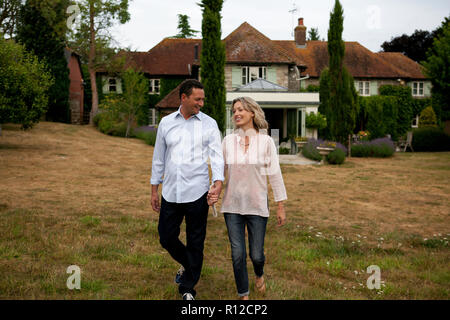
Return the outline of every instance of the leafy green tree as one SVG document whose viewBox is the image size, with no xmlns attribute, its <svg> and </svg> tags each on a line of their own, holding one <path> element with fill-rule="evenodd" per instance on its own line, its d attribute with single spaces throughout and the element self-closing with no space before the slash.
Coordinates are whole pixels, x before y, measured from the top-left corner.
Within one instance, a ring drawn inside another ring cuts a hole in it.
<svg viewBox="0 0 450 320">
<path fill-rule="evenodd" d="M 426 60 L 427 56 L 427 52 L 433 45 L 434 40 L 438 38 L 442 35 L 443 28 L 448 25 L 450 21 L 450 17 L 446 17 L 441 26 L 437 28 L 431 32 L 422 30 L 416 30 L 410 35 L 404 34 L 400 36 L 391 38 L 391 41 L 385 41 L 381 46 L 384 52 L 401 52 L 413 60 L 419 62 Z"/>
<path fill-rule="evenodd" d="M 75 2 L 80 9 L 81 16 L 78 24 L 73 26 L 71 38 L 74 49 L 83 56 L 87 60 L 92 94 L 92 102 L 90 122 L 92 125 L 94 116 L 98 113 L 98 106 L 99 102 L 98 93 L 98 88 L 96 78 L 96 74 L 99 68 L 103 66 L 108 57 L 116 54 L 110 50 L 111 37 L 109 33 L 111 27 L 116 23 L 124 24 L 130 20 L 130 15 L 128 10 L 129 4 L 129 0 L 76 0 Z"/>
<path fill-rule="evenodd" d="M 221 40 L 221 17 L 220 13 L 223 5 L 224 0 L 201 0 L 203 1 L 199 4 L 203 10 L 202 29 L 202 37 L 201 70 L 201 76 L 202 82 L 205 88 L 205 105 L 203 108 L 204 112 L 213 117 L 217 122 L 218 126 L 221 131 L 225 131 L 225 101 L 226 97 L 225 80 L 225 47 Z"/>
<path fill-rule="evenodd" d="M 7 35 L 11 38 L 13 37 L 16 31 L 17 22 L 20 9 L 22 5 L 22 0 L 0 0 L 0 33 Z"/>
<path fill-rule="evenodd" d="M 308 39 L 309 41 L 320 40 L 320 37 L 318 28 L 317 27 L 315 28 L 311 28 L 308 32 Z"/>
<path fill-rule="evenodd" d="M 23 129 L 30 128 L 39 121 L 41 117 L 46 111 L 48 102 L 47 91 L 52 84 L 53 80 L 51 75 L 46 69 L 45 65 L 39 61 L 37 57 L 30 53 L 28 53 L 22 45 L 16 43 L 12 40 L 5 40 L 0 36 L 0 124 L 9 122 L 22 124 Z"/>
<path fill-rule="evenodd" d="M 433 86 L 432 90 L 433 106 L 437 114 L 438 120 L 445 121 L 450 119 L 450 25 L 448 24 L 443 27 L 442 34 L 440 37 L 434 40 L 433 47 L 428 52 L 428 59 L 423 63 L 427 76 L 431 79 Z"/>
<path fill-rule="evenodd" d="M 142 106 L 147 105 L 148 87 L 148 80 L 142 73 L 138 72 L 131 68 L 128 68 L 122 75 L 124 86 L 122 112 L 124 113 L 127 126 L 125 137 L 129 137 L 130 133 L 131 126 L 136 119 L 136 117 Z"/>
<path fill-rule="evenodd" d="M 343 143 L 348 140 L 348 135 L 352 133 L 355 127 L 358 104 L 358 98 L 353 78 L 345 67 L 343 63 L 345 52 L 345 44 L 342 39 L 343 25 L 343 9 L 339 1 L 340 0 L 336 0 L 334 8 L 330 15 L 330 24 L 328 32 L 328 42 L 329 64 L 328 74 L 329 82 L 328 86 L 329 98 L 322 97 L 330 104 L 324 108 L 326 113 L 323 113 L 327 119 L 327 125 L 329 126 L 331 138 Z"/>
<path fill-rule="evenodd" d="M 191 28 L 189 23 L 189 19 L 188 15 L 178 14 L 178 25 L 179 33 L 175 36 L 173 37 L 178 38 L 191 38 L 195 36 L 200 32 L 192 29 Z"/>
<path fill-rule="evenodd" d="M 17 29 L 17 41 L 24 45 L 26 49 L 34 54 L 47 65 L 55 81 L 49 89 L 48 96 L 48 110 L 46 114 L 46 120 L 70 123 L 69 88 L 70 84 L 68 68 L 64 50 L 65 46 L 66 9 L 69 4 L 69 0 L 58 0 L 46 1 L 28 0 L 24 6 L 20 9 L 20 18 Z"/>
</svg>

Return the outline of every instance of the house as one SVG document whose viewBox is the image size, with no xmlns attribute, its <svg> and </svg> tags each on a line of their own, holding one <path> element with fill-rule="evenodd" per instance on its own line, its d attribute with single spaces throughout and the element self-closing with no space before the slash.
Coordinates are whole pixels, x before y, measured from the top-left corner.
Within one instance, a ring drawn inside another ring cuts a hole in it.
<svg viewBox="0 0 450 320">
<path fill-rule="evenodd" d="M 359 94 L 363 96 L 378 95 L 380 86 L 388 84 L 393 85 L 401 84 L 410 86 L 412 90 L 412 95 L 417 98 L 431 97 L 431 81 L 426 78 L 423 73 L 419 64 L 401 53 L 386 52 L 374 53 L 369 50 L 357 42 L 345 42 L 345 51 L 344 64 L 347 68 L 355 81 L 355 86 Z M 306 69 L 302 70 L 303 76 L 307 78 L 302 84 L 302 89 L 306 89 L 310 85 L 318 85 L 321 71 L 328 66 L 329 57 L 328 52 L 328 43 L 325 41 L 306 41 L 306 28 L 303 23 L 303 18 L 298 19 L 298 25 L 295 29 L 295 41 L 290 41 L 282 40 L 274 42 L 297 58 L 297 64 L 301 63 L 306 65 Z"/>
<path fill-rule="evenodd" d="M 64 50 L 65 57 L 68 65 L 70 82 L 69 91 L 70 118 L 72 124 L 84 124 L 84 92 L 83 79 L 81 67 L 80 56 L 70 49 L 66 47 Z"/>
<path fill-rule="evenodd" d="M 223 39 L 226 51 L 225 82 L 227 93 L 227 126 L 230 126 L 230 104 L 234 97 L 245 94 L 252 97 L 262 105 L 271 127 L 280 129 L 280 136 L 284 138 L 294 132 L 300 136 L 316 136 L 304 127 L 306 113 L 317 112 L 319 97 L 317 93 L 308 92 L 311 85 L 318 86 L 321 71 L 328 66 L 328 50 L 326 41 L 307 41 L 304 19 L 300 18 L 294 32 L 295 40 L 272 40 L 245 22 Z M 343 62 L 354 78 L 356 91 L 363 96 L 378 95 L 380 86 L 388 84 L 411 86 L 413 96 L 417 98 L 429 97 L 431 93 L 431 82 L 423 75 L 420 65 L 400 53 L 374 53 L 357 42 L 345 42 L 346 54 Z M 142 70 L 149 79 L 149 94 L 156 94 L 160 92 L 160 85 L 168 79 L 173 79 L 200 78 L 200 70 L 201 39 L 188 39 L 166 38 L 147 52 L 129 53 L 128 59 Z M 158 111 L 162 116 L 176 110 L 180 104 L 176 88 L 157 103 L 151 113 L 154 120 Z M 118 83 L 119 79 L 114 79 L 113 83 Z"/>
</svg>

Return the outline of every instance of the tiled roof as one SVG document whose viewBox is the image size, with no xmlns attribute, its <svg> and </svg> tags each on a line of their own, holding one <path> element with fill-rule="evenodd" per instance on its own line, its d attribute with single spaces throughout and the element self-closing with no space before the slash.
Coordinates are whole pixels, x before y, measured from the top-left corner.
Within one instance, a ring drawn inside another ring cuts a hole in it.
<svg viewBox="0 0 450 320">
<path fill-rule="evenodd" d="M 180 106 L 181 102 L 179 96 L 179 92 L 181 84 L 181 82 L 179 85 L 168 94 L 159 102 L 157 103 L 155 107 L 158 108 L 177 108 Z"/>
<path fill-rule="evenodd" d="M 200 56 L 202 39 L 189 39 L 165 38 L 148 52 L 128 52 L 126 66 L 133 65 L 138 67 L 143 72 L 156 76 L 172 75 L 185 76 L 191 76 L 192 66 L 200 64 L 199 58 Z M 195 59 L 195 46 L 198 45 L 198 59 Z"/>
<path fill-rule="evenodd" d="M 298 48 L 293 40 L 271 40 L 265 36 L 246 22 L 244 22 L 223 40 L 226 50 L 226 63 L 271 63 L 294 64 L 307 68 L 302 75 L 309 74 L 310 77 L 319 77 L 322 70 L 328 66 L 328 50 L 326 41 L 307 41 L 306 48 Z M 140 67 L 140 70 L 153 76 L 160 76 L 171 75 L 189 77 L 193 66 L 199 66 L 202 43 L 202 39 L 190 39 L 166 38 L 147 52 L 132 52 L 128 53 L 129 60 Z M 346 49 L 344 63 L 354 78 L 386 78 L 425 79 L 419 64 L 399 53 L 374 53 L 357 42 L 345 42 Z M 196 46 L 197 48 L 198 59 L 195 59 Z"/>
<path fill-rule="evenodd" d="M 424 75 L 423 68 L 420 64 L 404 55 L 403 53 L 397 52 L 380 52 L 376 54 L 398 69 L 409 74 L 410 78 L 421 79 L 427 79 Z"/>
<path fill-rule="evenodd" d="M 411 72 L 410 64 L 415 62 L 404 56 L 402 60 L 395 64 L 388 60 L 378 53 L 374 53 L 369 50 L 357 42 L 345 42 L 345 51 L 344 64 L 354 78 L 425 78 L 422 74 L 416 70 Z M 328 45 L 326 41 L 307 41 L 306 48 L 297 48 L 294 41 L 273 41 L 289 51 L 292 55 L 296 55 L 300 61 L 304 62 L 307 66 L 305 73 L 313 77 L 319 77 L 322 70 L 328 66 L 329 57 L 328 52 Z"/>
<path fill-rule="evenodd" d="M 300 65 L 302 64 L 297 57 L 290 56 L 290 53 L 265 36 L 246 22 L 245 22 L 223 40 L 226 48 L 226 60 L 228 63 L 232 62 L 237 63 L 241 62 L 250 63 L 285 63 L 294 64 L 294 60 Z"/>
</svg>

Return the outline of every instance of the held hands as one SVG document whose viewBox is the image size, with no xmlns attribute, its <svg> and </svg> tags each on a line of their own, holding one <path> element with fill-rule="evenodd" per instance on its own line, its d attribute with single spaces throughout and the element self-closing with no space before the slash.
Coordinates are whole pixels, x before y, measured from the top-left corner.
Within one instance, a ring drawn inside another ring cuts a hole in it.
<svg viewBox="0 0 450 320">
<path fill-rule="evenodd" d="M 222 189 L 222 181 L 215 181 L 213 185 L 211 187 L 208 193 L 207 198 L 208 205 L 211 206 L 216 203 L 217 203 Z"/>
</svg>

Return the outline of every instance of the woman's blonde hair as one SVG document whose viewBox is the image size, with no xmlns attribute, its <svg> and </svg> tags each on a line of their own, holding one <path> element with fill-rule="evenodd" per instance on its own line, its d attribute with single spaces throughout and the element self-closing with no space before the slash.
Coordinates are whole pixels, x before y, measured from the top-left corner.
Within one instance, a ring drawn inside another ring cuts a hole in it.
<svg viewBox="0 0 450 320">
<path fill-rule="evenodd" d="M 241 97 L 234 99 L 232 103 L 232 108 L 234 107 L 235 103 L 239 101 L 242 105 L 244 109 L 254 114 L 253 123 L 253 125 L 257 131 L 263 130 L 263 131 L 267 132 L 268 127 L 268 123 L 265 119 L 265 115 L 263 110 L 262 109 L 256 101 L 249 97 Z M 236 130 L 236 125 L 233 117 L 233 123 Z"/>
</svg>

